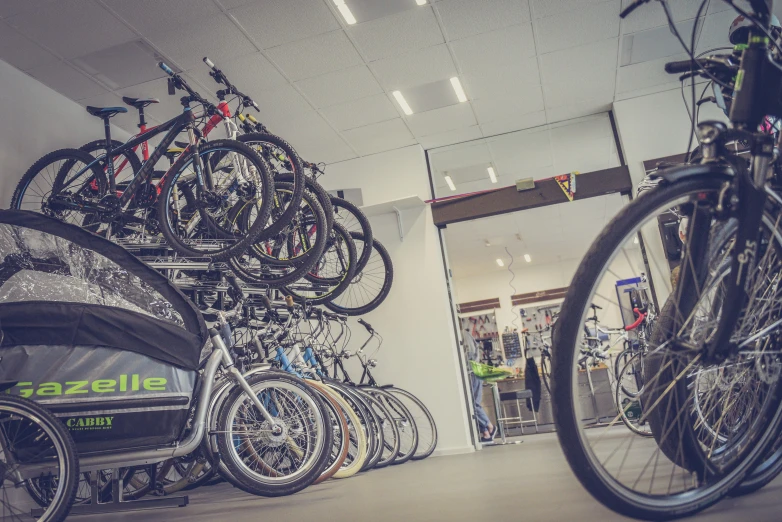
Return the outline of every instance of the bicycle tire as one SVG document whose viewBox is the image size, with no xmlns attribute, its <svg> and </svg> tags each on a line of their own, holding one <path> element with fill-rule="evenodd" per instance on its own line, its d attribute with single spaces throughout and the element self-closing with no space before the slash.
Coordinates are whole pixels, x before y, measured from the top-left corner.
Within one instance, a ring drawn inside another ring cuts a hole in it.
<svg viewBox="0 0 782 522">
<path fill-rule="evenodd" d="M 622 394 L 626 395 L 630 397 L 632 402 L 634 401 L 641 405 L 640 397 L 643 392 L 640 390 L 636 393 L 627 391 L 623 383 L 623 377 L 628 369 L 635 369 L 635 371 L 640 371 L 634 366 L 636 357 L 640 360 L 644 355 L 639 351 L 624 362 L 622 369 L 618 373 L 615 388 L 615 403 L 618 409 L 621 420 L 630 431 L 644 437 L 653 437 L 652 431 L 644 431 L 639 428 L 628 415 L 629 408 L 623 407 Z"/>
<path fill-rule="evenodd" d="M 265 386 L 274 386 L 298 394 L 297 401 L 309 397 L 309 407 L 313 414 L 317 413 L 313 420 L 317 427 L 316 445 L 313 449 L 306 469 L 301 468 L 288 475 L 279 476 L 279 463 L 275 462 L 275 467 L 271 469 L 262 456 L 257 454 L 250 457 L 270 476 L 263 476 L 249 468 L 243 458 L 239 457 L 235 444 L 250 445 L 250 454 L 257 452 L 255 440 L 250 438 L 237 439 L 236 435 L 230 436 L 233 432 L 231 421 L 235 418 L 236 413 L 246 398 L 246 392 L 238 385 L 231 391 L 222 406 L 218 418 L 218 430 L 221 434 L 216 438 L 222 461 L 233 479 L 233 483 L 245 491 L 258 495 L 273 497 L 293 494 L 312 484 L 322 473 L 332 447 L 332 436 L 331 429 L 325 425 L 328 415 L 322 402 L 309 388 L 304 381 L 291 375 L 278 372 L 263 372 L 247 376 L 246 381 L 252 388 L 261 389 Z M 288 446 L 296 441 L 290 442 L 290 435 L 283 434 L 278 436 L 286 438 L 273 443 Z M 257 447 L 265 451 L 269 446 L 264 444 Z"/>
<path fill-rule="evenodd" d="M 395 386 L 391 386 L 382 388 L 387 392 L 409 402 L 405 404 L 412 415 L 418 431 L 418 446 L 411 460 L 415 461 L 424 459 L 430 456 L 436 448 L 438 440 L 437 429 L 435 421 L 431 413 L 421 400 L 411 393 Z"/>
<path fill-rule="evenodd" d="M 342 395 L 351 405 L 356 413 L 360 417 L 367 439 L 367 452 L 365 460 L 361 467 L 360 471 L 365 471 L 372 469 L 382 454 L 383 437 L 383 433 L 380 427 L 380 421 L 376 414 L 369 406 L 364 396 L 356 393 L 355 388 L 330 379 L 323 381 L 330 387 Z"/>
<path fill-rule="evenodd" d="M 383 435 L 383 443 L 380 449 L 381 456 L 374 465 L 374 469 L 380 469 L 393 463 L 399 450 L 400 442 L 400 438 L 398 429 L 392 415 L 381 401 L 377 399 L 365 390 L 359 388 L 355 388 L 356 392 L 365 397 L 369 406 L 375 413 L 379 419 L 381 428 Z"/>
<path fill-rule="evenodd" d="M 414 456 L 418 446 L 418 429 L 412 414 L 402 401 L 382 388 L 376 387 L 369 387 L 364 389 L 382 402 L 391 416 L 399 433 L 399 447 L 391 464 L 398 465 L 407 462 Z"/>
<path fill-rule="evenodd" d="M 142 162 L 133 150 L 129 150 L 122 153 L 116 157 L 121 157 L 125 158 L 130 166 L 129 176 L 125 169 L 120 172 L 115 172 L 115 179 L 117 184 L 126 183 L 133 179 L 142 167 Z M 90 154 L 99 160 L 103 155 L 105 158 L 106 142 L 104 138 L 87 143 L 78 149 Z M 115 150 L 125 145 L 117 140 L 112 140 L 112 149 Z M 96 154 L 97 151 L 101 154 Z"/>
<path fill-rule="evenodd" d="M 373 234 L 371 225 L 365 214 L 355 205 L 346 199 L 334 196 L 330 196 L 334 215 L 334 221 L 340 224 L 348 230 L 351 234 L 354 232 L 362 234 L 365 242 L 363 249 L 357 251 L 358 257 L 356 273 L 361 272 L 369 261 L 372 251 L 369 245 L 373 245 Z"/>
<path fill-rule="evenodd" d="M 326 229 L 328 233 L 332 230 L 334 221 L 334 210 L 330 195 L 316 180 L 309 176 L 305 176 L 305 188 L 313 193 L 323 208 L 326 219 Z M 275 182 L 292 183 L 295 181 L 295 175 L 288 173 L 280 173 L 275 176 Z"/>
<path fill-rule="evenodd" d="M 332 425 L 333 439 L 331 453 L 331 457 L 326 461 L 326 465 L 319 477 L 312 484 L 318 484 L 332 477 L 342 466 L 348 454 L 350 441 L 349 442 L 347 421 L 339 404 L 329 393 L 320 387 L 308 381 L 308 385 L 321 399 L 329 415 L 328 422 Z"/>
<path fill-rule="evenodd" d="M 75 165 L 83 164 L 85 167 L 95 162 L 95 158 L 88 153 L 77 149 L 60 149 L 51 152 L 37 160 L 25 173 L 17 185 L 11 200 L 10 209 L 34 211 L 65 222 L 81 226 L 87 216 L 93 215 L 87 212 L 69 211 L 75 215 L 73 220 L 66 220 L 67 210 L 59 210 L 51 208 L 51 198 L 70 187 L 65 187 L 65 177 Z M 84 191 L 89 192 L 84 196 L 96 202 L 106 195 L 108 190 L 108 181 L 96 163 L 80 176 L 84 177 L 88 172 L 92 175 L 83 181 L 77 193 Z M 87 186 L 95 179 L 95 187 Z M 36 197 L 41 198 L 40 204 Z M 55 164 L 56 168 L 49 170 Z"/>
<path fill-rule="evenodd" d="M 192 237 L 180 238 L 176 230 L 179 225 L 172 222 L 172 217 L 179 219 L 179 207 L 171 209 L 171 203 L 177 204 L 178 199 L 177 184 L 184 171 L 195 159 L 195 151 L 181 155 L 169 171 L 171 175 L 167 176 L 162 185 L 157 207 L 157 212 L 161 231 L 169 246 L 184 256 L 211 259 L 217 261 L 224 261 L 242 253 L 257 240 L 271 212 L 271 201 L 274 188 L 271 176 L 265 163 L 250 146 L 235 140 L 214 140 L 200 148 L 198 153 L 202 156 L 213 154 L 226 158 L 231 152 L 240 155 L 249 163 L 253 173 L 257 178 L 254 185 L 255 195 L 254 201 L 261 203 L 256 206 L 255 220 L 244 230 L 233 229 L 234 239 L 230 240 L 223 237 L 225 231 L 222 227 L 214 225 L 215 220 L 207 211 L 204 205 L 199 205 L 197 212 L 200 217 L 200 222 L 211 228 L 207 232 L 206 240 L 229 243 L 220 246 L 218 250 L 208 249 L 196 250 L 189 241 Z M 190 236 L 190 232 L 185 233 Z"/>
<path fill-rule="evenodd" d="M 312 304 L 321 304 L 329 301 L 337 297 L 347 289 L 353 278 L 357 256 L 355 243 L 350 235 L 342 226 L 335 222 L 332 233 L 325 250 L 316 264 L 321 264 L 317 268 L 319 273 L 323 273 L 327 277 L 317 277 L 313 283 L 312 277 L 308 278 L 303 278 L 294 283 L 282 286 L 281 290 L 284 294 L 292 296 L 294 300 L 299 303 L 308 302 Z M 336 259 L 334 272 L 340 275 L 336 277 L 324 273 L 324 268 L 330 261 L 325 257 L 331 254 Z M 312 274 L 313 268 L 308 274 Z"/>
<path fill-rule="evenodd" d="M 56 459 L 54 465 L 59 473 L 49 475 L 51 481 L 56 481 L 54 494 L 43 507 L 43 513 L 38 520 L 45 522 L 60 522 L 66 518 L 75 500 L 79 479 L 79 462 L 75 444 L 67 428 L 45 408 L 28 399 L 0 393 L 0 436 L 3 440 L 3 463 L 4 473 L 8 474 L 12 468 L 5 463 L 13 453 L 19 454 L 13 448 L 10 433 L 12 425 L 15 436 L 23 436 L 27 438 L 27 444 L 34 440 L 39 447 L 44 440 L 51 441 L 51 448 L 33 450 L 24 446 L 20 448 L 27 459 Z M 15 497 L 9 497 L 6 491 L 2 491 L 3 500 L 0 515 L 4 519 L 8 509 L 11 517 L 18 518 L 19 513 L 25 512 L 20 508 L 14 508 L 8 504 Z M 39 451 L 35 454 L 29 454 L 30 451 Z M 5 427 L 10 427 L 7 433 Z"/>
<path fill-rule="evenodd" d="M 297 248 L 287 236 L 299 234 L 309 236 L 308 229 L 315 228 L 317 234 L 314 242 L 306 252 L 291 263 L 271 263 L 269 257 L 259 254 L 259 250 L 264 248 L 263 242 L 257 242 L 248 248 L 248 250 L 239 256 L 234 256 L 229 259 L 229 264 L 239 278 L 246 282 L 267 285 L 271 288 L 279 288 L 285 285 L 300 280 L 317 263 L 327 246 L 328 236 L 319 232 L 324 225 L 326 218 L 323 210 L 314 194 L 309 191 L 305 191 L 301 205 L 307 209 L 298 219 L 295 229 L 290 230 L 277 240 L 286 244 L 286 249 Z M 288 183 L 275 183 L 275 194 L 285 193 L 289 195 L 293 185 Z"/>
<path fill-rule="evenodd" d="M 583 486 L 600 502 L 614 511 L 629 517 L 653 520 L 665 520 L 691 515 L 716 503 L 744 478 L 757 460 L 763 455 L 777 433 L 782 415 L 778 386 L 770 397 L 769 410 L 759 421 L 763 426 L 762 431 L 753 438 L 754 444 L 748 444 L 742 460 L 699 491 L 688 490 L 674 497 L 669 491 L 658 500 L 631 490 L 608 475 L 599 464 L 592 460 L 592 449 L 586 446 L 586 436 L 582 434 L 580 414 L 574 404 L 575 366 L 583 321 L 604 267 L 610 262 L 618 248 L 631 241 L 636 229 L 645 223 L 644 218 L 652 219 L 656 211 L 673 207 L 692 194 L 697 195 L 698 201 L 709 201 L 709 195 L 717 195 L 726 179 L 718 175 L 702 175 L 683 179 L 674 184 L 661 184 L 623 208 L 604 229 L 593 243 L 573 277 L 579 284 L 570 286 L 565 298 L 557 324 L 556 339 L 557 349 L 553 354 L 552 364 L 553 374 L 552 383 L 554 414 L 560 445 L 571 468 Z M 564 347 L 575 347 L 575 354 Z M 684 380 L 679 380 L 677 385 L 686 386 Z M 661 324 L 658 319 L 655 329 Z"/>
<path fill-rule="evenodd" d="M 273 218 L 271 223 L 265 223 L 263 228 L 258 235 L 258 239 L 267 239 L 280 232 L 292 219 L 302 199 L 305 188 L 305 178 L 304 169 L 300 158 L 293 147 L 286 141 L 278 136 L 270 134 L 257 132 L 239 135 L 237 140 L 249 146 L 265 160 L 274 172 L 272 176 L 275 184 L 277 180 L 277 174 L 286 174 L 275 167 L 272 156 L 262 144 L 270 144 L 284 151 L 292 171 L 286 173 L 293 176 L 293 197 L 286 208 L 280 214 L 269 215 Z"/>
<path fill-rule="evenodd" d="M 372 311 L 379 307 L 389 295 L 393 282 L 394 274 L 392 261 L 390 255 L 386 249 L 378 240 L 374 239 L 371 259 L 361 272 L 356 274 L 345 291 L 338 296 L 324 303 L 325 306 L 334 312 L 351 316 L 363 315 Z M 355 242 L 360 243 L 364 241 L 364 237 L 360 233 L 352 232 L 351 236 Z"/>
</svg>

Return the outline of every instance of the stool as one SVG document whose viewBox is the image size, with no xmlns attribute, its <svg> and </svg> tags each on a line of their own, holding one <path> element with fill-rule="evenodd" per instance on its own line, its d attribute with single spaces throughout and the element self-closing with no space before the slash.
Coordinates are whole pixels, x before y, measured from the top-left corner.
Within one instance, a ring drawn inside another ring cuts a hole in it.
<svg viewBox="0 0 782 522">
<path fill-rule="evenodd" d="M 521 415 L 521 401 L 528 399 L 532 400 L 533 394 L 531 390 L 515 390 L 517 391 L 504 392 L 499 394 L 500 401 L 502 409 L 502 417 L 497 421 L 501 421 L 506 426 L 511 423 L 517 423 L 520 425 L 522 436 L 524 433 L 524 424 L 534 424 L 535 432 L 538 433 L 538 427 L 536 415 L 534 408 L 530 408 L 533 418 L 533 420 L 524 421 Z M 505 410 L 505 401 L 516 401 L 518 412 L 518 417 L 507 417 Z"/>
</svg>

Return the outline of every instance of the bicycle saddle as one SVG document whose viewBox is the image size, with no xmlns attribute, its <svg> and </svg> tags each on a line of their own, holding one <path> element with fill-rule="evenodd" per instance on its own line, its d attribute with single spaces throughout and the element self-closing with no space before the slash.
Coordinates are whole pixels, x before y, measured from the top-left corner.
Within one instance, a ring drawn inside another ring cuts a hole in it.
<svg viewBox="0 0 782 522">
<path fill-rule="evenodd" d="M 123 102 L 138 109 L 141 109 L 151 104 L 159 103 L 159 99 L 153 98 L 142 98 L 122 97 Z"/>
<path fill-rule="evenodd" d="M 110 118 L 118 114 L 123 113 L 127 113 L 127 109 L 123 107 L 99 107 L 87 106 L 86 109 L 88 113 L 94 116 L 102 118 Z"/>
</svg>

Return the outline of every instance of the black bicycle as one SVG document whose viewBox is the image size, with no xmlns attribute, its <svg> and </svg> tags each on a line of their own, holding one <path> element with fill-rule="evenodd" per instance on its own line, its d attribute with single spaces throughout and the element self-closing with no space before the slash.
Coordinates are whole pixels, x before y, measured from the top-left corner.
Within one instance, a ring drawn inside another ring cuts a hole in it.
<svg viewBox="0 0 782 522">
<path fill-rule="evenodd" d="M 36 211 L 85 228 L 108 238 L 141 239 L 162 234 L 169 245 L 181 255 L 221 260 L 243 253 L 261 234 L 269 219 L 274 186 L 267 165 L 250 146 L 234 140 L 216 140 L 203 144 L 196 124 L 197 118 L 190 104 L 195 104 L 203 108 L 202 118 L 218 114 L 218 109 L 192 89 L 181 76 L 160 61 L 159 65 L 169 76 L 169 94 L 181 89 L 187 95 L 181 98 L 183 113 L 163 124 L 138 135 L 118 148 L 111 139 L 110 120 L 114 115 L 128 111 L 123 107 L 86 107 L 89 113 L 103 120 L 106 140 L 105 151 L 96 158 L 79 149 L 62 149 L 48 154 L 36 162 L 22 178 L 13 196 L 11 208 Z M 131 180 L 118 187 L 114 171 L 115 159 L 134 153 L 134 147 L 165 131 L 159 144 Z M 185 150 L 163 176 L 154 181 L 154 166 L 181 132 L 186 132 L 189 138 Z M 237 216 L 244 209 L 241 220 Z M 249 203 L 253 212 L 246 210 Z"/>
</svg>

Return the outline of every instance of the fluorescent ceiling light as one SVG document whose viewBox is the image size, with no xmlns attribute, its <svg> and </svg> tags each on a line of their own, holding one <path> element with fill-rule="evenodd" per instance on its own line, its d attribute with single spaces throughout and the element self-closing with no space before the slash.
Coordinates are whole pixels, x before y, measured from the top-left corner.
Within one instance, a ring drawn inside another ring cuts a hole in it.
<svg viewBox="0 0 782 522">
<path fill-rule="evenodd" d="M 412 110 L 404 98 L 401 92 L 397 90 L 392 92 L 393 95 L 398 103 L 402 109 L 405 115 L 412 115 L 413 111 Z"/>
<path fill-rule="evenodd" d="M 530 261 L 531 263 L 531 256 L 529 254 L 525 254 L 524 257 L 525 261 L 529 263 Z"/>
<path fill-rule="evenodd" d="M 346 4 L 344 0 L 334 0 L 335 4 L 348 25 L 356 24 L 356 20 L 352 13 Z"/>
<path fill-rule="evenodd" d="M 425 5 L 427 2 L 427 0 L 416 0 L 417 5 L 422 6 L 420 5 Z"/>
<path fill-rule="evenodd" d="M 467 102 L 467 97 L 463 89 L 458 77 L 451 77 L 450 81 L 455 92 L 457 96 L 459 102 Z"/>
<path fill-rule="evenodd" d="M 446 175 L 447 176 L 444 176 L 446 182 L 451 191 L 455 191 L 456 189 L 454 184 L 450 176 Z"/>
<path fill-rule="evenodd" d="M 487 168 L 487 169 L 490 179 L 492 183 L 497 183 L 497 180 L 495 172 L 493 168 L 491 166 Z"/>
<path fill-rule="evenodd" d="M 498 258 L 497 260 L 496 258 L 496 264 L 497 262 L 498 266 L 503 267 L 504 265 L 504 264 L 503 260 Z"/>
</svg>

